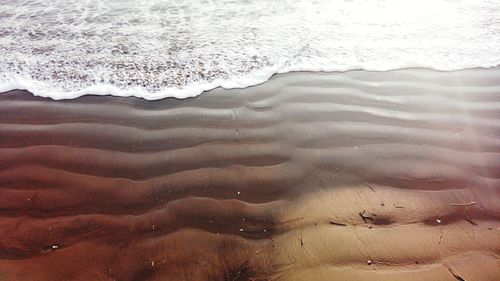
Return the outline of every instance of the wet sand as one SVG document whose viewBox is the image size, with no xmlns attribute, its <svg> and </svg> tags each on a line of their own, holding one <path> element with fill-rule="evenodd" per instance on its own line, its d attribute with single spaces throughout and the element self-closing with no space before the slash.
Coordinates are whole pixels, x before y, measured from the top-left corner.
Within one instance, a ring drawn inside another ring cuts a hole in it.
<svg viewBox="0 0 500 281">
<path fill-rule="evenodd" d="M 86 96 L 75 100 L 57 101 L 36 97 L 22 90 L 0 94 L 0 280 L 152 280 L 267 280 L 286 281 L 353 280 L 500 280 L 500 69 L 475 69 L 453 72 L 437 72 L 421 68 L 387 72 L 293 73 L 275 76 L 265 84 L 244 89 L 217 89 L 188 100 L 167 99 L 153 102 L 132 98 Z"/>
</svg>

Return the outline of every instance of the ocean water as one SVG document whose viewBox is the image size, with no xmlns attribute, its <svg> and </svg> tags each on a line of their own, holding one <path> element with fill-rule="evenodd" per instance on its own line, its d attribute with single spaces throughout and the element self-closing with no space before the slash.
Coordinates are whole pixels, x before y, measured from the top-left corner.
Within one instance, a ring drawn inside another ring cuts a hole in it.
<svg viewBox="0 0 500 281">
<path fill-rule="evenodd" d="M 151 100 L 169 97 L 183 98 L 196 96 L 206 90 L 221 86 L 227 88 L 244 87 L 264 82 L 274 74 L 292 71 L 340 71 L 359 69 L 382 71 L 410 67 L 426 67 L 446 71 L 478 67 L 493 67 L 500 64 L 500 0 L 358 0 L 344 1 L 322 0 L 167 0 L 77 0 L 0 0 L 0 92 L 15 89 L 26 89 L 34 94 L 55 99 L 68 99 L 87 94 L 127 96 L 136 96 Z"/>
</svg>

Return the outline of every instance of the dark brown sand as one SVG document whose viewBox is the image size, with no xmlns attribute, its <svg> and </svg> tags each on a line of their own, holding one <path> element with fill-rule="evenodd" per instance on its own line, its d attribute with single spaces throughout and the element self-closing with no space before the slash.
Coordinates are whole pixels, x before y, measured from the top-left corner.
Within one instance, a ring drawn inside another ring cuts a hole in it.
<svg viewBox="0 0 500 281">
<path fill-rule="evenodd" d="M 150 102 L 134 98 L 90 97 L 55 102 L 19 90 L 0 94 L 0 280 L 68 281 L 111 280 L 248 280 L 304 281 L 341 280 L 500 280 L 500 69 L 478 69 L 447 73 L 420 69 L 388 72 L 294 73 L 276 76 L 263 85 L 239 90 L 218 89 L 189 100 L 166 100 Z"/>
</svg>

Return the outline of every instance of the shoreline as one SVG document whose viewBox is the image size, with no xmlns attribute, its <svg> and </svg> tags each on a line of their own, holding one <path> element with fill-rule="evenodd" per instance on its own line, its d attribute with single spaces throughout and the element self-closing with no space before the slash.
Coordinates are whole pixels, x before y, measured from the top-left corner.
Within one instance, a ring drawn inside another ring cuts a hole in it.
<svg viewBox="0 0 500 281">
<path fill-rule="evenodd" d="M 380 73 L 386 73 L 406 71 L 430 71 L 436 73 L 450 73 L 468 71 L 497 70 L 500 68 L 500 63 L 493 66 L 485 67 L 475 67 L 446 70 L 429 68 L 422 66 L 410 67 L 382 70 L 369 70 L 360 68 L 356 68 L 343 70 L 279 70 L 267 72 L 267 74 L 255 74 L 250 78 L 246 79 L 254 82 L 240 82 L 245 79 L 240 77 L 235 80 L 217 80 L 204 84 L 190 85 L 186 87 L 177 87 L 167 88 L 159 92 L 152 93 L 141 87 L 133 88 L 125 90 L 110 84 L 101 84 L 90 86 L 76 92 L 61 92 L 56 89 L 51 90 L 51 94 L 43 93 L 36 94 L 37 90 L 30 90 L 30 86 L 20 87 L 7 87 L 8 90 L 0 91 L 0 94 L 7 93 L 14 91 L 26 91 L 31 93 L 32 95 L 50 99 L 55 101 L 60 100 L 71 100 L 86 96 L 107 96 L 129 98 L 137 98 L 149 101 L 155 101 L 172 98 L 181 100 L 186 99 L 195 98 L 206 93 L 216 90 L 238 90 L 255 87 L 259 86 L 266 83 L 277 76 L 292 74 L 297 74 L 320 73 L 332 75 L 345 74 L 351 72 Z M 43 83 L 39 81 L 31 80 L 23 83 L 33 85 Z M 56 98 L 54 91 L 58 91 L 60 97 Z M 138 96 L 138 92 L 143 94 Z M 257 78 L 262 76 L 266 78 Z M 159 98 L 154 96 L 160 96 Z"/>
</svg>

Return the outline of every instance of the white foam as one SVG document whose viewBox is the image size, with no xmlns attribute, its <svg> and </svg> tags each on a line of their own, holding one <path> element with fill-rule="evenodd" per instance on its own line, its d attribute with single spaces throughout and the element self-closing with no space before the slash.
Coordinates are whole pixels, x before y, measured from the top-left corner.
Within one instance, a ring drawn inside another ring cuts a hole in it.
<svg viewBox="0 0 500 281">
<path fill-rule="evenodd" d="M 342 1 L 320 0 L 235 1 L 185 0 L 168 1 L 154 0 L 123 0 L 97 1 L 55 0 L 0 1 L 0 92 L 15 89 L 25 89 L 37 95 L 58 99 L 69 99 L 89 94 L 100 95 L 134 96 L 152 100 L 168 97 L 187 98 L 216 87 L 239 88 L 262 83 L 274 74 L 292 71 L 343 71 L 353 69 L 362 69 L 380 71 L 411 67 L 427 67 L 445 71 L 477 67 L 493 67 L 500 65 L 500 6 L 497 0 L 388 0 L 382 1 L 362 0 Z"/>
</svg>

